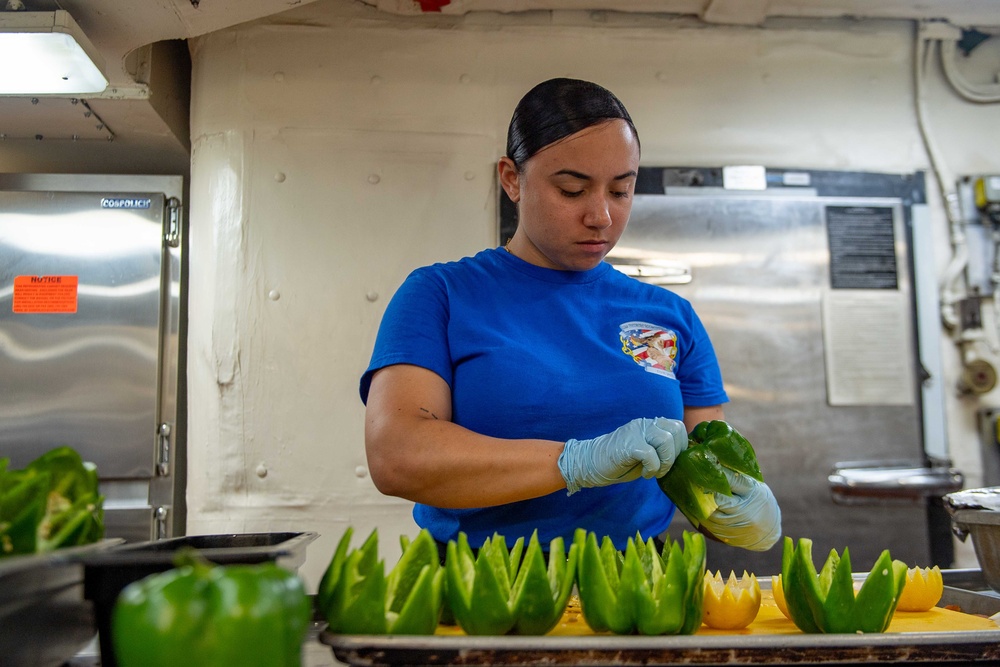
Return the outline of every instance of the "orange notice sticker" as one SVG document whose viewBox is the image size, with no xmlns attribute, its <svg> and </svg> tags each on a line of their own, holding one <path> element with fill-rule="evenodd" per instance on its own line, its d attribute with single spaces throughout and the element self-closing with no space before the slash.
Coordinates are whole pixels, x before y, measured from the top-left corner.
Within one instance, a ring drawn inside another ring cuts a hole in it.
<svg viewBox="0 0 1000 667">
<path fill-rule="evenodd" d="M 78 298 L 78 276 L 16 276 L 14 280 L 13 301 L 13 313 L 76 313 Z"/>
</svg>

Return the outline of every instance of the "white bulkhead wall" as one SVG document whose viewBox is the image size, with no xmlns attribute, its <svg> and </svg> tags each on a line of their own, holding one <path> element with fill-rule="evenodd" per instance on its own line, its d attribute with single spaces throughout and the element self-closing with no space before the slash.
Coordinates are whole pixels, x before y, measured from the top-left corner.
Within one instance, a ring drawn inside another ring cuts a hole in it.
<svg viewBox="0 0 1000 667">
<path fill-rule="evenodd" d="M 930 168 L 915 119 L 913 78 L 914 24 L 904 21 L 773 21 L 765 27 L 708 27 L 688 18 L 579 12 L 398 17 L 355 3 L 317 3 L 193 40 L 189 362 L 189 533 L 309 530 L 321 533 L 301 571 L 313 590 L 345 527 L 353 524 L 357 541 L 378 526 L 383 556 L 394 563 L 399 533 L 416 534 L 408 502 L 380 495 L 367 475 L 358 381 L 366 366 L 385 305 L 410 269 L 471 254 L 497 241 L 495 163 L 504 151 L 506 126 L 518 97 L 537 82 L 556 75 L 591 79 L 612 89 L 630 109 L 641 136 L 644 165 L 709 165 L 740 164 L 906 173 Z M 1000 172 L 1000 105 L 971 105 L 952 94 L 934 66 L 927 93 L 930 125 L 953 174 Z M 980 469 L 973 403 L 952 391 L 958 375 L 955 346 L 944 340 L 951 456 L 974 486 Z M 939 194 L 928 181 L 939 275 L 949 260 L 947 227 Z"/>
</svg>

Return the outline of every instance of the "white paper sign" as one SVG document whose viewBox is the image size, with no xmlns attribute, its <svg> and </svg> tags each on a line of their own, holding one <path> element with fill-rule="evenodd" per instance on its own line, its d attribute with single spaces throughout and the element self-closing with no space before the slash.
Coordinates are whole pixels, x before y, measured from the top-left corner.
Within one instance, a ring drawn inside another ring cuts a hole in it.
<svg viewBox="0 0 1000 667">
<path fill-rule="evenodd" d="M 740 165 L 736 166 L 723 166 L 723 187 L 728 190 L 750 190 L 759 191 L 767 188 L 765 167 L 752 165 Z"/>
<path fill-rule="evenodd" d="M 822 304 L 828 404 L 836 406 L 863 405 L 912 405 L 915 400 L 915 373 L 907 304 L 903 294 L 896 290 L 830 290 L 824 295 Z"/>
</svg>

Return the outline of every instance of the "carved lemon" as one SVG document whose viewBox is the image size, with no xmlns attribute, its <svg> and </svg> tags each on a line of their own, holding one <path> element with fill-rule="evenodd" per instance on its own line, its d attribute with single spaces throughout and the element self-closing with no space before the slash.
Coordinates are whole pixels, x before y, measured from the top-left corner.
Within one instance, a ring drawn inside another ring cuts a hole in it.
<svg viewBox="0 0 1000 667">
<path fill-rule="evenodd" d="M 771 575 L 772 591 L 772 595 L 775 602 L 780 611 L 786 618 L 790 619 L 790 617 L 786 604 L 781 581 L 781 575 Z"/>
<path fill-rule="evenodd" d="M 943 580 L 941 572 L 937 565 L 932 568 L 908 568 L 905 585 L 898 601 L 897 610 L 902 611 L 927 611 L 936 605 L 943 595 Z"/>
<path fill-rule="evenodd" d="M 704 581 L 705 585 L 702 622 L 713 629 L 732 630 L 745 628 L 756 618 L 761 602 L 760 588 L 755 576 L 744 571 L 743 576 L 738 579 L 733 571 L 727 580 L 723 581 L 721 573 L 717 571 L 714 575 L 706 571 Z"/>
</svg>

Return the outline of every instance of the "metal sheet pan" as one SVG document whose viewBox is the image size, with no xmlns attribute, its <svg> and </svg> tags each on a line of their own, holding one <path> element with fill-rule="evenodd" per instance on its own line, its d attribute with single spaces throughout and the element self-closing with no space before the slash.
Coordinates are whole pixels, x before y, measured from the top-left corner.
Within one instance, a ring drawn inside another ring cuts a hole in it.
<svg viewBox="0 0 1000 667">
<path fill-rule="evenodd" d="M 756 620 L 744 631 L 726 632 L 702 627 L 696 635 L 651 637 L 596 634 L 589 630 L 576 608 L 568 608 L 561 623 L 548 635 L 540 637 L 508 636 L 472 637 L 463 634 L 456 628 L 441 628 L 437 635 L 418 637 L 339 635 L 324 631 L 319 634 L 319 642 L 330 647 L 337 659 L 350 665 L 378 666 L 429 665 L 642 665 L 693 664 L 709 665 L 760 664 L 776 665 L 928 662 L 970 664 L 1000 660 L 1000 626 L 985 618 L 950 608 L 956 601 L 942 596 L 941 607 L 929 611 L 897 614 L 887 634 L 803 635 L 778 609 L 770 592 L 770 580 L 761 580 L 762 605 Z M 951 583 L 976 582 L 979 571 L 946 571 Z"/>
<path fill-rule="evenodd" d="M 702 665 L 760 664 L 785 665 L 812 663 L 825 664 L 931 662 L 984 663 L 1000 660 L 1000 631 L 973 631 L 969 632 L 913 633 L 870 635 L 760 635 L 643 637 L 639 636 L 547 637 L 504 637 L 434 636 L 422 637 L 337 635 L 325 632 L 318 639 L 332 648 L 334 656 L 342 662 L 357 666 L 450 665 L 580 665 L 648 666 L 690 663 Z"/>
</svg>

